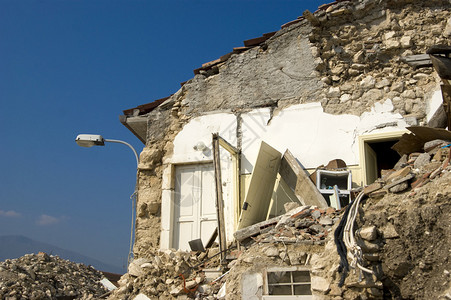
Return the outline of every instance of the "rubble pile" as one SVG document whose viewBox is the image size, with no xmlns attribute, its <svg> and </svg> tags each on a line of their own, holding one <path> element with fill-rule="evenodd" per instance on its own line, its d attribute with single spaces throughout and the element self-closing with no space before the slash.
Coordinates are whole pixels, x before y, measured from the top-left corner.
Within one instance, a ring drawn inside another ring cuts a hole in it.
<svg viewBox="0 0 451 300">
<path fill-rule="evenodd" d="M 451 175 L 449 140 L 432 140 L 423 145 L 424 152 L 414 152 L 403 156 L 393 169 L 385 171 L 376 182 L 364 188 L 363 192 L 369 197 L 362 202 L 356 222 L 355 238 L 362 255 L 360 263 L 374 273 L 358 272 L 348 272 L 343 288 L 338 284 L 342 276 L 338 271 L 339 258 L 331 238 L 325 248 L 333 250 L 313 255 L 311 260 L 313 275 L 320 277 L 325 284 L 322 288 L 316 290 L 323 297 L 330 299 L 337 297 L 341 299 L 352 299 L 363 296 L 372 299 L 448 299 L 451 294 L 451 285 L 449 251 L 451 243 L 446 237 L 451 236 L 451 227 L 449 223 L 451 216 Z M 351 263 L 353 256 L 347 256 Z"/>
<path fill-rule="evenodd" d="M 118 282 L 120 286 L 108 299 L 127 299 L 132 296 L 136 296 L 142 294 L 151 299 L 173 299 L 180 295 L 190 296 L 193 297 L 197 294 L 202 293 L 212 293 L 218 290 L 219 287 L 215 290 L 214 286 L 207 284 L 207 280 L 200 267 L 204 268 L 212 265 L 217 267 L 218 263 L 217 255 L 219 250 L 216 248 L 211 248 L 202 253 L 170 249 L 163 251 L 156 251 L 153 255 L 149 255 L 145 258 L 138 258 L 132 261 L 128 269 L 128 273 L 122 276 Z"/>
<path fill-rule="evenodd" d="M 288 243 L 315 244 L 322 245 L 331 230 L 333 225 L 340 220 L 339 217 L 340 212 L 331 207 L 324 209 L 313 206 L 301 206 L 291 210 L 284 215 L 259 223 L 238 231 L 234 234 L 236 239 L 242 243 L 247 238 L 251 238 L 252 242 L 269 243 L 281 242 Z"/>
<path fill-rule="evenodd" d="M 102 273 L 89 266 L 79 263 L 75 263 L 41 252 L 37 254 L 29 254 L 17 259 L 8 259 L 0 263 L 0 299 L 10 300 L 27 299 L 95 299 L 107 292 L 104 286 L 99 282 L 102 278 Z"/>
<path fill-rule="evenodd" d="M 119 281 L 120 286 L 108 299 L 125 299 L 143 294 L 150 299 L 176 299 L 191 298 L 214 299 L 222 285 L 233 276 L 226 272 L 225 277 L 219 278 L 224 270 L 220 265 L 218 248 L 210 248 L 204 253 L 175 250 L 156 251 L 152 256 L 148 254 L 146 258 L 137 258 L 130 265 L 126 274 Z M 232 274 L 246 268 L 251 264 L 262 263 L 268 260 L 272 263 L 292 265 L 304 265 L 308 260 L 308 253 L 313 248 L 317 251 L 322 248 L 335 223 L 339 221 L 340 212 L 332 208 L 322 209 L 312 206 L 301 206 L 291 210 L 284 215 L 260 223 L 252 227 L 252 231 L 238 231 L 238 239 L 243 242 L 240 250 L 231 250 L 227 256 L 228 262 L 227 268 Z M 216 278 L 211 278 L 206 272 L 213 269 L 217 272 Z"/>
<path fill-rule="evenodd" d="M 405 191 L 410 187 L 412 189 L 411 194 L 414 194 L 420 187 L 444 173 L 451 170 L 449 163 L 450 159 L 450 147 L 451 142 L 438 139 L 424 143 L 424 153 L 415 152 L 403 155 L 398 163 L 392 169 L 383 171 L 382 177 L 372 184 L 364 188 L 364 193 L 373 198 L 377 198 L 389 193 L 397 193 Z"/>
</svg>

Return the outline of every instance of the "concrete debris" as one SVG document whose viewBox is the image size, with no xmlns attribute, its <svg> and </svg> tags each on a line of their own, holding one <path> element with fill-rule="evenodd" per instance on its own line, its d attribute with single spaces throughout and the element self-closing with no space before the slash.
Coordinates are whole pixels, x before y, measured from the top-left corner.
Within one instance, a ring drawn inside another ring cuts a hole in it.
<svg viewBox="0 0 451 300">
<path fill-rule="evenodd" d="M 383 170 L 383 176 L 373 183 L 365 187 L 363 192 L 373 198 L 379 198 L 388 193 L 400 193 L 412 187 L 412 193 L 422 186 L 435 178 L 445 171 L 450 169 L 449 165 L 450 157 L 450 150 L 448 145 L 451 144 L 451 141 L 434 140 L 424 145 L 424 149 L 428 152 L 420 153 L 416 152 L 409 154 L 409 158 L 406 162 L 406 156 L 403 156 L 395 166 L 395 169 L 387 170 Z M 433 155 L 431 160 L 432 153 Z"/>
<path fill-rule="evenodd" d="M 163 251 L 156 251 L 152 257 L 135 259 L 129 266 L 129 272 L 123 276 L 119 282 L 119 288 L 112 293 L 109 299 L 127 299 L 141 295 L 140 297 L 146 296 L 150 299 L 168 299 L 177 298 L 186 295 L 191 296 L 217 293 L 220 287 L 219 284 L 213 283 L 206 285 L 208 281 L 206 277 L 206 273 L 209 267 L 217 267 L 219 264 L 218 248 L 211 248 L 204 252 L 190 252 L 170 249 Z"/>
<path fill-rule="evenodd" d="M 100 281 L 103 279 L 102 273 L 89 266 L 80 263 L 76 263 L 65 260 L 55 256 L 41 252 L 37 254 L 27 254 L 22 257 L 15 259 L 8 259 L 0 263 L 0 299 L 16 300 L 23 299 L 97 299 L 108 291 Z"/>
</svg>

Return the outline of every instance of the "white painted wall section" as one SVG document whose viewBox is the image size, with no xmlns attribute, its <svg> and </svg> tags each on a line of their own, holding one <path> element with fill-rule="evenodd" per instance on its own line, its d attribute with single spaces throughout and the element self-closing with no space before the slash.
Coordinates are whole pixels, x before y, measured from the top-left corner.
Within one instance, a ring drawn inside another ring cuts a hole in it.
<svg viewBox="0 0 451 300">
<path fill-rule="evenodd" d="M 295 105 L 281 111 L 270 120 L 270 109 L 262 109 L 256 110 L 242 116 L 243 122 L 242 126 L 243 138 L 243 158 L 242 168 L 243 173 L 252 173 L 252 164 L 256 159 L 258 144 L 263 140 L 282 153 L 288 148 L 305 168 L 315 168 L 322 164 L 327 164 L 330 160 L 338 158 L 343 160 L 349 165 L 359 165 L 359 152 L 357 140 L 358 136 L 364 134 L 404 130 L 407 125 L 400 114 L 393 113 L 393 106 L 391 100 L 387 99 L 376 104 L 370 112 L 364 113 L 361 117 L 346 114 L 340 115 L 331 115 L 324 112 L 320 103 L 312 103 Z"/>
<path fill-rule="evenodd" d="M 174 152 L 167 162 L 172 163 L 176 163 L 197 162 L 207 160 L 212 160 L 212 134 L 217 133 L 235 147 L 237 144 L 237 140 L 236 136 L 237 126 L 236 116 L 230 113 L 215 113 L 194 118 L 182 128 L 174 140 Z M 198 151 L 193 148 L 198 142 L 203 142 L 208 147 L 203 151 Z"/>
<path fill-rule="evenodd" d="M 439 90 L 435 91 L 432 96 L 431 99 L 428 100 L 426 104 L 427 114 L 427 121 L 429 122 L 434 114 L 438 108 L 443 102 L 442 93 L 440 88 Z"/>
</svg>

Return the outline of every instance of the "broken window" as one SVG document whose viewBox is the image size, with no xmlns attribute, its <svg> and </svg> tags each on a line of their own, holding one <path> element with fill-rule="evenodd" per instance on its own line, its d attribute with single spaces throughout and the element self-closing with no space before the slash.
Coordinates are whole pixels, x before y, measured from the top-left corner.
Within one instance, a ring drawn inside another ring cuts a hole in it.
<svg viewBox="0 0 451 300">
<path fill-rule="evenodd" d="M 276 269 L 271 269 L 266 271 L 266 286 L 264 299 L 304 299 L 311 299 L 312 292 L 311 291 L 311 282 L 310 273 L 308 269 L 288 268 L 278 268 Z"/>
</svg>

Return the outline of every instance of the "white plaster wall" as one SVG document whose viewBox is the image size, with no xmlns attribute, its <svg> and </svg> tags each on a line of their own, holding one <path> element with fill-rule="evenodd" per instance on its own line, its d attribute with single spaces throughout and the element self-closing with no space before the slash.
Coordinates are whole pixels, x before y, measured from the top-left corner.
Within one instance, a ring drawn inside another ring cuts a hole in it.
<svg viewBox="0 0 451 300">
<path fill-rule="evenodd" d="M 236 116 L 230 113 L 215 113 L 194 118 L 182 128 L 174 140 L 174 148 L 173 155 L 166 159 L 165 163 L 182 163 L 204 161 L 213 159 L 211 149 L 212 151 L 212 134 L 217 133 L 231 144 L 236 147 L 237 140 L 236 136 L 237 126 Z M 198 151 L 193 148 L 200 141 L 204 142 L 207 147 L 204 151 Z"/>
<path fill-rule="evenodd" d="M 428 100 L 427 103 L 426 107 L 427 111 L 427 121 L 429 122 L 434 114 L 438 108 L 443 102 L 441 88 L 433 93 L 431 99 Z"/>
<path fill-rule="evenodd" d="M 270 117 L 268 109 L 259 109 L 242 116 L 243 122 L 242 128 L 243 136 L 243 146 L 242 171 L 250 174 L 257 155 L 259 142 L 264 141 L 282 153 L 288 148 L 305 168 L 315 168 L 322 164 L 327 164 L 330 160 L 338 158 L 343 160 L 349 165 L 359 165 L 358 136 L 364 134 L 403 130 L 407 125 L 401 115 L 393 113 L 393 106 L 390 99 L 376 104 L 370 112 L 364 114 L 360 117 L 352 115 L 331 115 L 324 112 L 320 103 L 312 103 L 295 105 L 281 111 L 268 122 Z"/>
<path fill-rule="evenodd" d="M 246 273 L 242 275 L 241 285 L 242 289 L 241 294 L 242 299 L 253 300 L 257 300 L 261 299 L 263 292 L 263 275 L 260 273 Z"/>
<path fill-rule="evenodd" d="M 255 162 L 263 136 L 265 136 L 268 129 L 267 124 L 271 117 L 269 108 L 260 108 L 262 109 L 257 109 L 245 114 L 242 114 L 242 125 L 241 129 L 242 133 L 242 146 L 243 154 L 241 159 L 242 161 L 242 173 L 251 173 L 253 165 Z"/>
<path fill-rule="evenodd" d="M 177 135 L 174 140 L 174 148 L 173 155 L 165 158 L 165 164 L 182 164 L 206 162 L 213 160 L 212 145 L 212 134 L 217 133 L 228 142 L 232 145 L 236 147 L 237 143 L 237 121 L 236 116 L 230 113 L 214 113 L 195 118 L 188 122 Z M 220 151 L 223 197 L 225 206 L 224 212 L 227 241 L 233 241 L 234 226 L 235 222 L 234 217 L 234 213 L 236 208 L 233 202 L 233 171 L 232 159 L 230 154 L 226 150 L 221 148 Z M 170 243 L 170 230 L 173 220 L 167 216 L 172 216 L 173 212 L 172 202 L 173 200 L 172 194 L 167 193 L 163 194 L 162 217 L 162 227 L 161 248 L 167 248 Z M 198 142 L 202 142 L 208 147 L 203 151 L 194 150 L 194 147 Z M 163 185 L 168 184 L 165 182 L 170 180 L 171 175 L 163 177 Z"/>
</svg>

